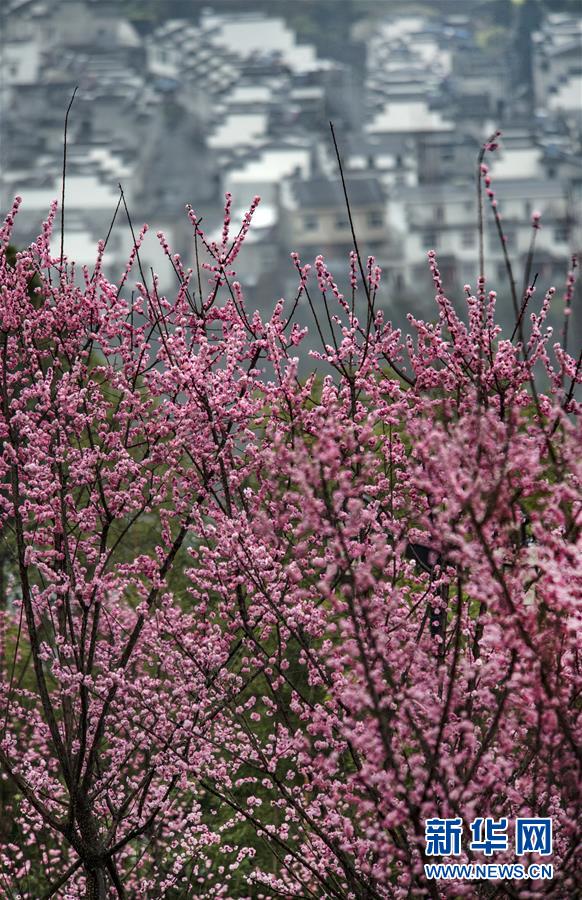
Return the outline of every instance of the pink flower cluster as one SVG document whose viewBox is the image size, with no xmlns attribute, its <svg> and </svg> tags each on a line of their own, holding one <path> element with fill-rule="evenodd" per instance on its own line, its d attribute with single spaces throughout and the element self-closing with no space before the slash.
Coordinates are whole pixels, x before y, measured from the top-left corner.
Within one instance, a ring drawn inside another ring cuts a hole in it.
<svg viewBox="0 0 582 900">
<path fill-rule="evenodd" d="M 180 283 L 173 299 L 160 296 L 157 281 L 123 292 L 146 228 L 141 231 L 118 290 L 105 278 L 100 261 L 82 288 L 67 270 L 55 282 L 49 250 L 54 211 L 37 242 L 10 263 L 6 252 L 17 204 L 0 230 L 0 521 L 6 545 L 0 672 L 3 818 L 0 828 L 0 891 L 24 897 L 250 897 L 377 898 L 491 896 L 482 884 L 425 881 L 424 819 L 546 816 L 554 820 L 554 896 L 576 897 L 578 871 L 581 665 L 580 428 L 574 391 L 581 365 L 561 346 L 548 347 L 549 291 L 523 342 L 510 340 L 495 322 L 496 295 L 480 278 L 476 297 L 468 284 L 460 309 L 446 296 L 435 253 L 429 255 L 437 296 L 434 322 L 414 319 L 407 341 L 374 308 L 381 273 L 374 259 L 351 257 L 348 282 L 362 309 L 346 302 L 322 256 L 315 260 L 315 280 L 295 254 L 292 260 L 317 317 L 328 312 L 333 342 L 321 349 L 322 372 L 301 380 L 297 367 L 304 331 L 293 322 L 293 308 L 281 300 L 268 320 L 245 311 L 242 287 L 229 275 L 259 198 L 229 246 L 231 197 L 227 196 L 221 246 L 211 247 L 191 210 L 191 223 L 213 259 L 210 295 L 159 236 Z M 502 885 L 508 896 L 545 897 L 546 882 Z M 41 287 L 33 301 L 26 290 L 33 271 Z M 540 365 L 550 388 L 535 384 Z"/>
</svg>

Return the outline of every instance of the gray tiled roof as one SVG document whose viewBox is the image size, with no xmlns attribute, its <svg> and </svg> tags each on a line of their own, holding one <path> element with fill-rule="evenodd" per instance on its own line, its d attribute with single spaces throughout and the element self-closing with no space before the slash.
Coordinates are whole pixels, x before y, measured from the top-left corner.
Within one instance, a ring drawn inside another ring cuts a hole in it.
<svg viewBox="0 0 582 900">
<path fill-rule="evenodd" d="M 332 180 L 320 177 L 294 181 L 292 186 L 294 197 L 302 209 L 313 207 L 320 208 L 334 208 L 340 206 L 345 206 L 345 202 L 341 182 L 339 178 Z M 377 178 L 368 176 L 350 176 L 349 172 L 346 177 L 347 187 L 350 204 L 353 208 L 362 207 L 367 207 L 383 203 L 384 198 L 381 184 Z"/>
</svg>

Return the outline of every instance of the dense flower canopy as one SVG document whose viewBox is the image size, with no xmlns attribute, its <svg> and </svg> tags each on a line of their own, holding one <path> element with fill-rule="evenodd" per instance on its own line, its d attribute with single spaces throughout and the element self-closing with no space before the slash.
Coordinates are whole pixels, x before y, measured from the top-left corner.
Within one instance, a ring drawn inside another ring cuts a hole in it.
<svg viewBox="0 0 582 900">
<path fill-rule="evenodd" d="M 446 297 L 434 253 L 429 254 L 436 292 L 433 321 L 411 320 L 406 339 L 377 310 L 380 268 L 352 253 L 345 297 L 320 256 L 311 270 L 294 254 L 299 286 L 295 301 L 278 301 L 269 320 L 249 311 L 232 269 L 259 199 L 236 236 L 230 235 L 228 195 L 222 244 L 209 245 L 196 215 L 189 209 L 195 239 L 210 255 L 209 285 L 159 238 L 177 277 L 174 297 L 160 296 L 158 281 L 140 271 L 141 231 L 119 285 L 103 275 L 104 242 L 93 272 L 76 273 L 73 265 L 50 255 L 55 206 L 34 245 L 10 258 L 7 252 L 18 202 L 0 230 L 0 514 L 6 587 L 2 610 L 0 891 L 7 897 L 214 897 L 367 898 L 493 896 L 487 884 L 425 880 L 425 819 L 553 817 L 555 874 L 552 882 L 503 883 L 504 897 L 575 897 L 579 885 L 580 805 L 580 432 L 574 390 L 581 364 L 552 339 L 546 320 L 554 289 L 538 304 L 531 288 L 515 335 L 502 334 L 494 316 L 497 298 L 482 276 L 460 302 Z M 304 333 L 292 320 L 298 303 L 310 303 L 323 341 L 307 380 L 297 377 Z M 510 848 L 498 859 L 515 860 Z"/>
</svg>

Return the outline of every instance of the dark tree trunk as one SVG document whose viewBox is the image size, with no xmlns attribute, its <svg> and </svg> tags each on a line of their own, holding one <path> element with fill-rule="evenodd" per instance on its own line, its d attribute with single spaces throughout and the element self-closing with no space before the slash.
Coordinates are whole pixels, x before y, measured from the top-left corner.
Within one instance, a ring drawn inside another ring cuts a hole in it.
<svg viewBox="0 0 582 900">
<path fill-rule="evenodd" d="M 105 868 L 100 866 L 100 867 L 87 870 L 87 877 L 86 886 L 87 884 L 86 896 L 87 900 L 107 900 L 107 892 Z"/>
</svg>

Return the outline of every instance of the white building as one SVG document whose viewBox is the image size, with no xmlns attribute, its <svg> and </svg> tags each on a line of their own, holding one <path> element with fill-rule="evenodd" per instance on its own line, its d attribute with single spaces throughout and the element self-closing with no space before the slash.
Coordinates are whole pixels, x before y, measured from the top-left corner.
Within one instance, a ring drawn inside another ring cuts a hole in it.
<svg viewBox="0 0 582 900">
<path fill-rule="evenodd" d="M 285 179 L 293 175 L 308 176 L 311 162 L 311 148 L 307 146 L 287 146 L 281 145 L 263 150 L 238 167 L 231 169 L 224 174 L 224 188 L 231 191 L 236 205 L 248 205 L 257 194 L 267 205 L 278 205 L 280 186 Z"/>
<path fill-rule="evenodd" d="M 532 65 L 536 106 L 541 109 L 552 108 L 559 110 L 579 109 L 582 104 L 582 95 L 580 87 L 580 78 L 582 74 L 582 19 L 578 16 L 555 12 L 546 16 L 539 31 L 532 36 L 533 46 L 533 56 Z"/>
</svg>

